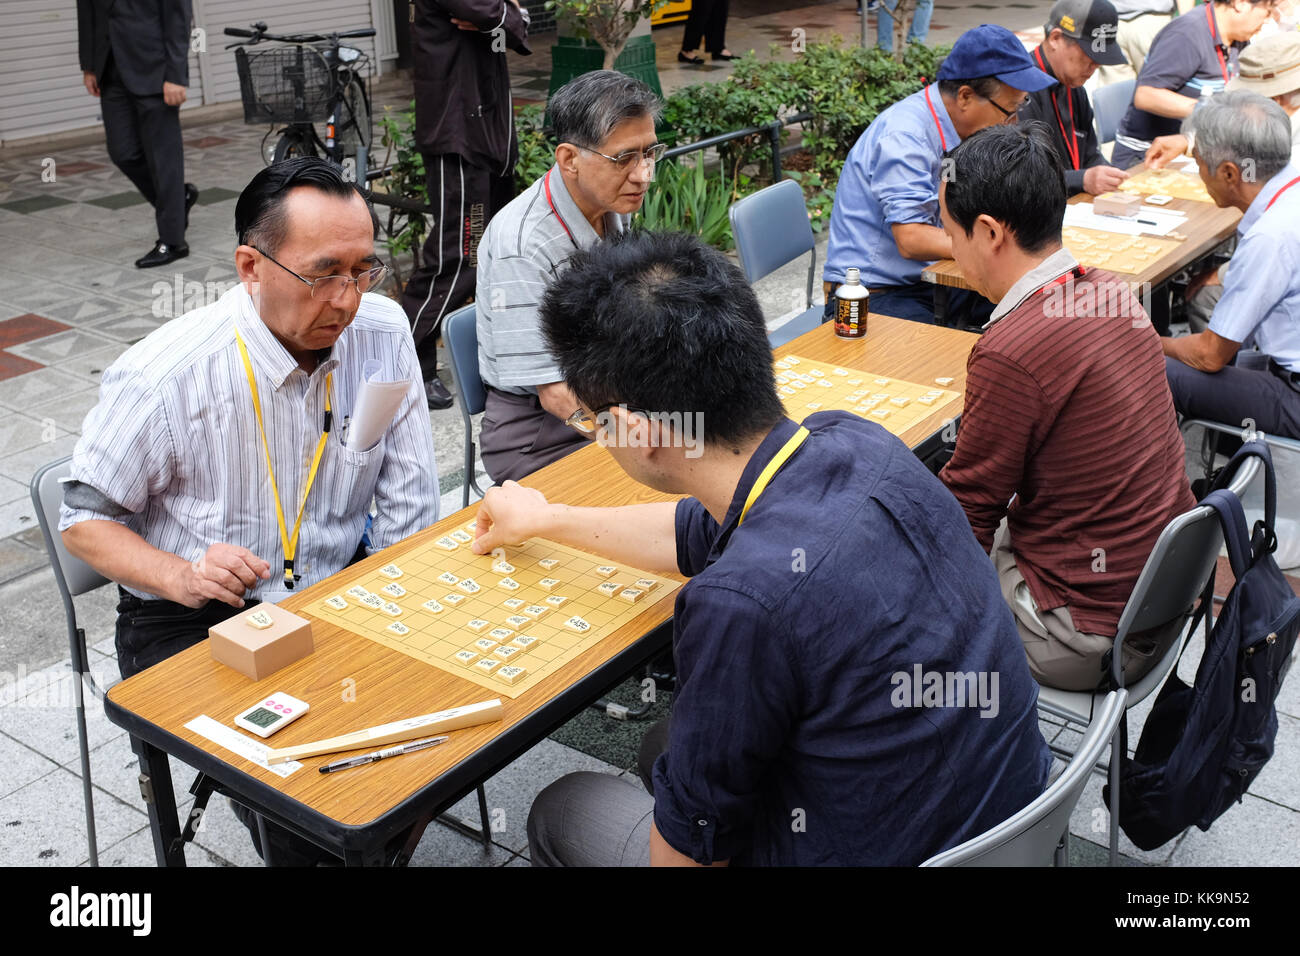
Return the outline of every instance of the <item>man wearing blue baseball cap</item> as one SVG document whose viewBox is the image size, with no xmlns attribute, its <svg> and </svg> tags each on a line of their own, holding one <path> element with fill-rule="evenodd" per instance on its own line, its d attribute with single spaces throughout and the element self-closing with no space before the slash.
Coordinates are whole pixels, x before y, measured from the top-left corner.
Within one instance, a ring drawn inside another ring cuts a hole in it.
<svg viewBox="0 0 1300 956">
<path fill-rule="evenodd" d="M 883 111 L 862 135 L 849 154 L 839 180 L 832 217 L 827 261 L 823 274 L 828 318 L 834 310 L 834 289 L 844 281 L 847 268 L 856 267 L 871 294 L 871 311 L 928 323 L 934 322 L 934 287 L 922 281 L 922 270 L 931 262 L 952 257 L 952 244 L 940 225 L 938 195 L 944 154 L 981 128 L 1015 122 L 1026 93 L 1047 89 L 1057 81 L 1038 69 L 1021 42 L 1005 27 L 984 24 L 961 35 L 939 69 L 937 81 Z M 949 299 L 949 314 L 955 325 L 983 323 L 992 305 L 974 293 L 958 292 Z"/>
</svg>

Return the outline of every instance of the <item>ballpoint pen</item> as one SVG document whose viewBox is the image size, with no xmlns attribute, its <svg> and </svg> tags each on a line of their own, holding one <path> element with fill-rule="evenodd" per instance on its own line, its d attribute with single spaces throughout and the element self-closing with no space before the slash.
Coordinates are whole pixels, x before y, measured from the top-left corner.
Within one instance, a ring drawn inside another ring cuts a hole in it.
<svg viewBox="0 0 1300 956">
<path fill-rule="evenodd" d="M 363 755 L 326 764 L 319 767 L 319 773 L 330 773 L 372 763 L 386 758 L 400 755 L 432 747 L 448 740 L 448 736 L 444 735 L 411 742 Z"/>
</svg>

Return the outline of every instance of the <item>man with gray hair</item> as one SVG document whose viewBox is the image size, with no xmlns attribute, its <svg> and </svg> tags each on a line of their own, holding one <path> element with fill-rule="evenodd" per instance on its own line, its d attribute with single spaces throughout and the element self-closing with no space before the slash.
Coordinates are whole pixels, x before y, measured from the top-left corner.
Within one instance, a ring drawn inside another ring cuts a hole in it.
<svg viewBox="0 0 1300 956">
<path fill-rule="evenodd" d="M 488 393 L 480 438 L 481 457 L 494 483 L 517 480 L 571 452 L 591 437 L 569 421 L 581 406 L 565 383 L 542 335 L 538 309 L 546 285 L 565 268 L 571 254 L 628 229 L 631 214 L 639 209 L 666 146 L 657 142 L 655 126 L 661 102 L 645 84 L 619 72 L 601 70 L 578 76 L 555 93 L 548 106 L 556 140 L 555 163 L 544 175 L 500 211 L 485 231 L 480 246 L 476 297 L 479 368 Z"/>
<path fill-rule="evenodd" d="M 1224 291 L 1206 330 L 1181 338 L 1163 338 L 1167 374 L 1176 409 L 1182 414 L 1231 424 L 1253 422 L 1254 426 L 1275 435 L 1300 439 L 1300 233 L 1293 227 L 1300 213 L 1300 168 L 1291 163 L 1291 122 L 1281 106 L 1256 92 L 1230 91 L 1212 98 L 1184 121 L 1184 132 L 1191 139 L 1201 178 L 1217 206 L 1241 209 L 1237 249 L 1223 280 Z M 1242 344 L 1252 340 L 1255 348 L 1242 350 Z"/>
</svg>

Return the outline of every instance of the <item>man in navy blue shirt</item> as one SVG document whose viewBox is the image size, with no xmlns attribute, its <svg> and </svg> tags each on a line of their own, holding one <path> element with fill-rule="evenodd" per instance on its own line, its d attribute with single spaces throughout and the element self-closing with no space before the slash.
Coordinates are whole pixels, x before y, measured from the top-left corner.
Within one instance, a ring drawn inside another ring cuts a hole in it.
<svg viewBox="0 0 1300 956">
<path fill-rule="evenodd" d="M 530 851 L 534 863 L 573 865 L 699 864 L 804 865 L 916 864 L 993 826 L 1031 802 L 1044 789 L 1051 760 L 1035 720 L 1037 692 L 991 566 L 971 533 L 960 506 L 902 443 L 877 425 L 840 411 L 811 414 L 802 427 L 784 416 L 760 307 L 739 269 L 694 237 L 635 233 L 576 254 L 545 295 L 540 313 L 550 347 L 579 405 L 569 422 L 594 433 L 629 475 L 662 492 L 690 495 L 677 502 L 610 508 L 577 508 L 548 503 L 540 493 L 509 481 L 482 502 L 474 550 L 482 553 L 538 535 L 594 550 L 613 561 L 692 577 L 676 598 L 674 648 L 678 679 L 667 749 L 654 764 L 653 794 L 602 773 L 568 775 L 542 791 L 529 814 Z"/>
</svg>

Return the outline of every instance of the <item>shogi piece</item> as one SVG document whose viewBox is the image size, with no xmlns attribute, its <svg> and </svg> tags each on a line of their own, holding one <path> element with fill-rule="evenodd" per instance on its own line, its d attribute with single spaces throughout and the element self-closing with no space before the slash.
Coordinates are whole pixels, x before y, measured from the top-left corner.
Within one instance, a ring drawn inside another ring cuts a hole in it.
<svg viewBox="0 0 1300 956">
<path fill-rule="evenodd" d="M 310 621 L 272 604 L 262 603 L 220 623 L 209 629 L 210 652 L 213 659 L 232 668 L 253 680 L 259 680 L 314 652 Z"/>
<path fill-rule="evenodd" d="M 1096 214 L 1129 218 L 1136 216 L 1140 211 L 1142 204 L 1142 196 L 1118 192 L 1109 192 L 1095 197 L 1093 201 L 1093 209 Z"/>
</svg>

